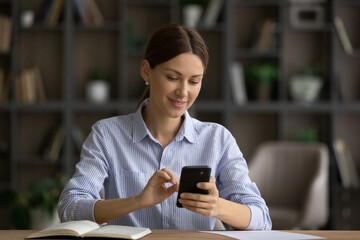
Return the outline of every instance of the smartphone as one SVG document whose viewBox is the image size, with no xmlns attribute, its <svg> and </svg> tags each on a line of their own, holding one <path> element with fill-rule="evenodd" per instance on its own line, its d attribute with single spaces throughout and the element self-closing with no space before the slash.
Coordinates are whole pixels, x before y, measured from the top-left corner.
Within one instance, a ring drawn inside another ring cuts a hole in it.
<svg viewBox="0 0 360 240">
<path fill-rule="evenodd" d="M 207 190 L 200 189 L 195 185 L 199 182 L 209 182 L 210 179 L 211 169 L 209 166 L 186 166 L 184 167 L 183 167 L 181 172 L 179 189 L 176 203 L 177 207 L 183 207 L 181 203 L 178 201 L 180 197 L 181 193 L 185 192 L 196 193 L 204 194 L 208 194 Z"/>
</svg>

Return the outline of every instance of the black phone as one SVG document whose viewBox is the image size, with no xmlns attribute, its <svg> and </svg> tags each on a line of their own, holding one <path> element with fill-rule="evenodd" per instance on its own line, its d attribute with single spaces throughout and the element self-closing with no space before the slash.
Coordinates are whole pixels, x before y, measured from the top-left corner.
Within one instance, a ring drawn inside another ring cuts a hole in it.
<svg viewBox="0 0 360 240">
<path fill-rule="evenodd" d="M 208 194 L 207 190 L 200 189 L 195 185 L 199 182 L 209 182 L 210 179 L 211 169 L 209 166 L 186 166 L 182 168 L 180 179 L 180 183 L 178 192 L 177 201 L 176 203 L 177 207 L 183 207 L 181 203 L 178 201 L 180 197 L 181 193 L 185 192 L 196 193 L 204 194 Z"/>
</svg>

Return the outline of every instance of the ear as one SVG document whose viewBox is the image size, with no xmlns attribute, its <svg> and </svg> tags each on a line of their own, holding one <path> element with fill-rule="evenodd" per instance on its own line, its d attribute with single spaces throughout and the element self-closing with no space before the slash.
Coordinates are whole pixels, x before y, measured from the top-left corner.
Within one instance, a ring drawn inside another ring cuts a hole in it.
<svg viewBox="0 0 360 240">
<path fill-rule="evenodd" d="M 150 65 L 148 61 L 149 60 L 144 59 L 141 64 L 140 72 L 141 76 L 144 79 L 142 80 L 148 81 L 150 73 Z"/>
</svg>

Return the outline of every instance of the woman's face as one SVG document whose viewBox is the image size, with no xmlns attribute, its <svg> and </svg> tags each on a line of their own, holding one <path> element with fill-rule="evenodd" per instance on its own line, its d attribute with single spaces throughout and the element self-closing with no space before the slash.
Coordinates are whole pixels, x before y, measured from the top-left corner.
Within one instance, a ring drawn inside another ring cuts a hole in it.
<svg viewBox="0 0 360 240">
<path fill-rule="evenodd" d="M 180 118 L 184 113 L 193 103 L 199 94 L 201 87 L 204 70 L 204 67 L 201 60 L 197 55 L 190 53 L 184 53 L 168 61 L 158 65 L 152 69 L 148 66 L 148 73 L 144 79 L 150 83 L 150 97 L 149 102 L 151 109 L 161 116 L 172 118 Z"/>
</svg>

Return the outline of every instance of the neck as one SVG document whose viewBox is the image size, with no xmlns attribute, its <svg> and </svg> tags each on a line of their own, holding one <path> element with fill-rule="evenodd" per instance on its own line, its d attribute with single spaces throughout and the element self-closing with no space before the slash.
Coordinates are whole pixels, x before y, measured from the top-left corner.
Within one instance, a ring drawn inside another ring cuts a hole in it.
<svg viewBox="0 0 360 240">
<path fill-rule="evenodd" d="M 155 138 L 161 143 L 163 147 L 166 147 L 175 137 L 179 130 L 181 126 L 183 121 L 183 117 L 179 118 L 165 118 L 161 116 L 159 116 L 155 114 L 151 114 L 150 112 L 149 106 L 146 106 L 142 111 L 142 115 L 145 123 L 154 138 Z"/>
</svg>

